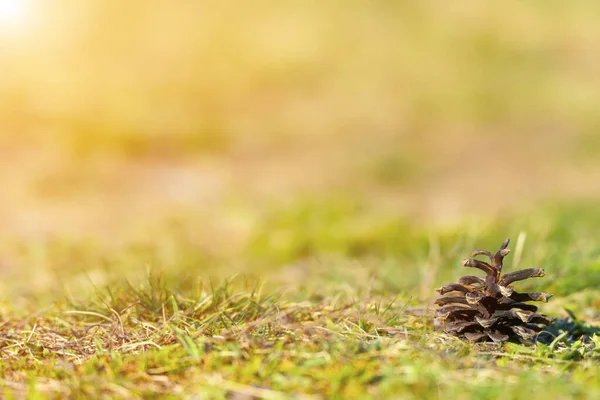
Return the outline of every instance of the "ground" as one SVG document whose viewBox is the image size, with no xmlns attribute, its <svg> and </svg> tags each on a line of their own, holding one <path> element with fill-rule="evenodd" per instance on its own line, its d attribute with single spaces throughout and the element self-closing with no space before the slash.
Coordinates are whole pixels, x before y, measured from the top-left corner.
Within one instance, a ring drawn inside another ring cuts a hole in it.
<svg viewBox="0 0 600 400">
<path fill-rule="evenodd" d="M 265 1 L 238 7 L 193 2 L 176 6 L 147 2 L 127 6 L 115 1 L 51 9 L 39 3 L 39 26 L 18 36 L 0 36 L 0 183 L 0 383 L 5 398 L 387 398 L 502 399 L 597 398 L 600 394 L 597 366 L 600 361 L 600 246 L 598 242 L 600 180 L 599 97 L 597 5 L 550 2 L 454 5 L 436 1 L 369 3 L 351 1 L 327 4 Z M 541 311 L 555 318 L 546 343 L 485 345 L 464 342 L 434 329 L 435 288 L 470 273 L 460 263 L 476 249 L 496 249 L 507 236 L 513 240 L 505 269 L 544 267 L 547 276 L 520 283 L 520 288 L 554 294 Z"/>
<path fill-rule="evenodd" d="M 546 398 L 553 396 L 594 397 L 600 389 L 596 371 L 600 337 L 595 335 L 600 325 L 597 264 L 598 248 L 593 236 L 600 215 L 592 205 L 549 205 L 527 215 L 512 216 L 500 222 L 486 223 L 479 231 L 471 225 L 436 231 L 402 221 L 379 222 L 376 229 L 363 230 L 363 210 L 340 212 L 338 207 L 291 205 L 288 209 L 274 211 L 244 251 L 244 271 L 230 277 L 233 261 L 203 252 L 179 227 L 163 232 L 159 243 L 135 244 L 116 249 L 58 240 L 5 244 L 4 254 L 13 253 L 8 266 L 20 266 L 3 280 L 2 382 L 7 396 L 50 397 L 139 397 L 280 398 L 295 397 L 452 398 Z M 433 329 L 434 287 L 466 273 L 459 260 L 475 248 L 496 246 L 503 234 L 514 232 L 518 248 L 504 268 L 543 266 L 547 275 L 520 286 L 555 294 L 541 310 L 558 319 L 550 333 L 558 339 L 549 345 L 477 345 L 464 342 Z M 287 231 L 289 247 L 271 252 L 270 232 Z M 299 219 L 298 208 L 305 208 Z"/>
</svg>

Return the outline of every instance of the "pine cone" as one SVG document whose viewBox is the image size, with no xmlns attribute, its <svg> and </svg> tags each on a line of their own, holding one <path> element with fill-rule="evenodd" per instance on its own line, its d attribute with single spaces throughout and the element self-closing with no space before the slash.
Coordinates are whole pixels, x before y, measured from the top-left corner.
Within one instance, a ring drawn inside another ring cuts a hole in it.
<svg viewBox="0 0 600 400">
<path fill-rule="evenodd" d="M 446 333 L 473 341 L 485 341 L 502 342 L 511 341 L 527 343 L 534 339 L 542 329 L 552 321 L 548 316 L 536 313 L 538 307 L 524 302 L 535 301 L 547 302 L 552 295 L 538 292 L 528 293 L 517 293 L 510 284 L 525 279 L 544 276 L 544 270 L 539 268 L 526 269 L 501 275 L 503 259 L 510 251 L 507 247 L 510 239 L 506 239 L 496 254 L 480 250 L 472 253 L 472 257 L 483 255 L 490 257 L 491 265 L 486 262 L 474 259 L 467 259 L 462 262 L 463 266 L 481 269 L 486 273 L 486 277 L 466 276 L 460 278 L 458 283 L 447 284 L 436 290 L 442 295 L 451 294 L 437 299 L 436 304 L 440 306 L 436 314 L 437 323 L 442 326 Z"/>
</svg>

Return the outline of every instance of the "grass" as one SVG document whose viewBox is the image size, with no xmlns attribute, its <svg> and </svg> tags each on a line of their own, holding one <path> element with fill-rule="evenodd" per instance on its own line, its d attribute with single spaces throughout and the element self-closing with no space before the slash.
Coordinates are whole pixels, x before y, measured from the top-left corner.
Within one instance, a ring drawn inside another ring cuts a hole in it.
<svg viewBox="0 0 600 400">
<path fill-rule="evenodd" d="M 385 222 L 370 231 L 360 231 L 360 213 L 347 210 L 345 220 L 324 203 L 310 207 L 316 214 L 307 219 L 301 205 L 272 212 L 243 251 L 247 265 L 237 277 L 219 277 L 219 269 L 228 262 L 225 256 L 196 257 L 178 232 L 173 230 L 176 257 L 167 268 L 143 266 L 149 254 L 160 249 L 137 245 L 122 249 L 116 260 L 88 243 L 38 243 L 48 269 L 55 269 L 61 288 L 41 287 L 4 299 L 2 312 L 1 377 L 5 397 L 171 398 L 201 396 L 208 398 L 406 398 L 547 398 L 551 396 L 591 398 L 600 393 L 600 382 L 595 371 L 600 355 L 600 344 L 597 284 L 599 247 L 592 238 L 599 216 L 592 205 L 548 205 L 539 210 L 500 221 L 480 222 L 468 237 L 463 227 L 433 230 L 409 224 Z M 506 234 L 519 233 L 526 239 L 519 265 L 545 266 L 547 276 L 526 285 L 556 294 L 542 309 L 558 320 L 549 330 L 554 340 L 551 344 L 519 345 L 472 345 L 433 330 L 431 302 L 435 285 L 453 280 L 462 272 L 458 261 L 476 247 L 494 246 Z M 79 272 L 57 267 L 67 259 L 70 265 L 106 262 L 103 284 L 80 279 Z M 265 232 L 276 232 L 293 225 L 288 242 L 295 244 L 271 253 L 265 249 Z M 16 277 L 10 285 L 27 285 Z M 5 281 L 3 293 L 10 294 L 9 283 Z"/>
</svg>

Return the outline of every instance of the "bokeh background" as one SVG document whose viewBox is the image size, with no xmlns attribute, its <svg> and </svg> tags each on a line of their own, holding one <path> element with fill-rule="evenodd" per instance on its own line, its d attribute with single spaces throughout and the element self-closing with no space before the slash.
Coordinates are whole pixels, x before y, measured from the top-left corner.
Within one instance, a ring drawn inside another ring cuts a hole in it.
<svg viewBox="0 0 600 400">
<path fill-rule="evenodd" d="M 2 273 L 14 291 L 16 277 L 27 278 L 19 288 L 51 285 L 64 268 L 72 279 L 99 281 L 117 258 L 122 272 L 128 248 L 147 255 L 149 266 L 204 266 L 218 258 L 225 274 L 242 269 L 250 259 L 268 259 L 274 265 L 286 265 L 324 251 L 357 257 L 383 253 L 391 247 L 405 253 L 404 228 L 484 230 L 479 221 L 497 221 L 553 202 L 596 201 L 600 193 L 600 89 L 600 6 L 594 2 L 528 1 L 489 2 L 399 1 L 224 1 L 0 0 L 0 234 L 2 241 Z M 303 272 L 291 268 L 290 277 Z"/>
</svg>

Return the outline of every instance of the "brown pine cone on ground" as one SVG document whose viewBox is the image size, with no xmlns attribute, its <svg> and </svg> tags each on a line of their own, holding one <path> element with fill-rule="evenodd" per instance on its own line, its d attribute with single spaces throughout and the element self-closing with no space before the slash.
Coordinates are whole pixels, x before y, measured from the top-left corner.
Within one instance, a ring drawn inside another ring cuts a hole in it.
<svg viewBox="0 0 600 400">
<path fill-rule="evenodd" d="M 544 270 L 539 268 L 525 269 L 501 275 L 503 259 L 510 251 L 507 247 L 510 239 L 506 239 L 496 254 L 480 250 L 472 253 L 472 257 L 484 255 L 490 258 L 492 264 L 476 259 L 467 259 L 462 262 L 462 266 L 477 268 L 485 272 L 487 277 L 464 276 L 456 283 L 447 284 L 436 290 L 443 296 L 435 301 L 439 308 L 436 313 L 437 322 L 446 333 L 473 341 L 485 341 L 502 342 L 511 341 L 525 343 L 531 342 L 552 320 L 548 316 L 536 313 L 539 308 L 526 302 L 533 301 L 547 302 L 552 295 L 540 292 L 522 293 L 515 291 L 511 283 L 530 278 L 544 276 Z"/>
</svg>

